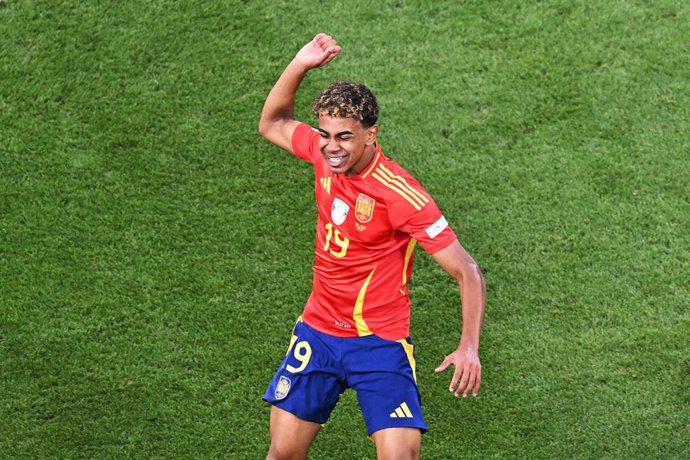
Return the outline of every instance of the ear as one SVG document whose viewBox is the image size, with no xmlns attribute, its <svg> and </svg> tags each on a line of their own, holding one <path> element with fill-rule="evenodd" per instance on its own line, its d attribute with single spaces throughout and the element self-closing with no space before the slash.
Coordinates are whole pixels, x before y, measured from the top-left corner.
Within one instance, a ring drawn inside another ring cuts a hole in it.
<svg viewBox="0 0 690 460">
<path fill-rule="evenodd" d="M 367 145 L 372 145 L 375 143 L 377 135 L 379 131 L 379 125 L 376 124 L 371 127 L 367 129 L 367 139 L 365 143 Z"/>
</svg>

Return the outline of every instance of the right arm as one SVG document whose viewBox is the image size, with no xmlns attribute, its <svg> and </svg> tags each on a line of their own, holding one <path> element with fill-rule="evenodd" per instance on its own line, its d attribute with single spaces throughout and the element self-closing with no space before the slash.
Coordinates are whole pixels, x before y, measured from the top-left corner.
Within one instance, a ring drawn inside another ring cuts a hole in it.
<svg viewBox="0 0 690 460">
<path fill-rule="evenodd" d="M 259 123 L 259 131 L 262 136 L 275 145 L 293 153 L 292 144 L 292 135 L 299 123 L 294 116 L 296 94 L 302 80 L 309 70 L 325 65 L 340 53 L 340 49 L 335 40 L 326 34 L 320 33 L 300 50 L 285 69 L 271 90 L 265 102 Z"/>
</svg>

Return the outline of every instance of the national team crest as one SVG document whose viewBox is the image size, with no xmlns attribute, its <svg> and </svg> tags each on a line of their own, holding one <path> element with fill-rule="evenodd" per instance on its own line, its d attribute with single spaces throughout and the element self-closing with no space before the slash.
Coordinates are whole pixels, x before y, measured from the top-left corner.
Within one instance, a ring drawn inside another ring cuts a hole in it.
<svg viewBox="0 0 690 460">
<path fill-rule="evenodd" d="M 288 394 L 290 390 L 291 386 L 291 380 L 286 377 L 280 376 L 278 383 L 276 387 L 274 395 L 277 400 L 281 400 L 285 398 Z"/>
<path fill-rule="evenodd" d="M 374 199 L 364 194 L 359 194 L 356 202 L 355 215 L 358 221 L 362 223 L 366 223 L 371 221 L 373 217 L 374 208 L 376 203 Z"/>
<path fill-rule="evenodd" d="M 350 208 L 348 204 L 338 198 L 335 198 L 332 204 L 331 211 L 331 218 L 334 224 L 339 225 L 343 224 L 348 214 Z"/>
</svg>

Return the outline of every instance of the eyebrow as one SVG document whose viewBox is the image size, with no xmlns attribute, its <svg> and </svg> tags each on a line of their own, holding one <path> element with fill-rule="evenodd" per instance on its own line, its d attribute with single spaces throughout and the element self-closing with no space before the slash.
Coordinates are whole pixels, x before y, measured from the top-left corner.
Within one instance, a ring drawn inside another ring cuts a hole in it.
<svg viewBox="0 0 690 460">
<path fill-rule="evenodd" d="M 352 135 L 354 135 L 355 134 L 350 131 L 343 131 L 335 134 L 335 136 Z M 327 131 L 321 128 L 318 128 L 318 131 L 323 134 L 328 135 L 330 135 L 331 134 Z"/>
</svg>

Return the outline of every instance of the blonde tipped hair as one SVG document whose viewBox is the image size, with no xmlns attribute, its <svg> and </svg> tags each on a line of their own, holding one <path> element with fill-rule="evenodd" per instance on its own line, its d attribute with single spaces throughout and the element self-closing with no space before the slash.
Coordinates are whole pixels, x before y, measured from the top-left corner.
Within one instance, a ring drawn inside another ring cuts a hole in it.
<svg viewBox="0 0 690 460">
<path fill-rule="evenodd" d="M 326 115 L 341 118 L 352 118 L 358 120 L 366 128 L 375 125 L 378 119 L 379 109 L 376 99 L 372 92 L 363 84 L 350 81 L 336 81 L 323 91 L 314 101 L 312 105 L 313 112 L 317 115 Z"/>
</svg>

